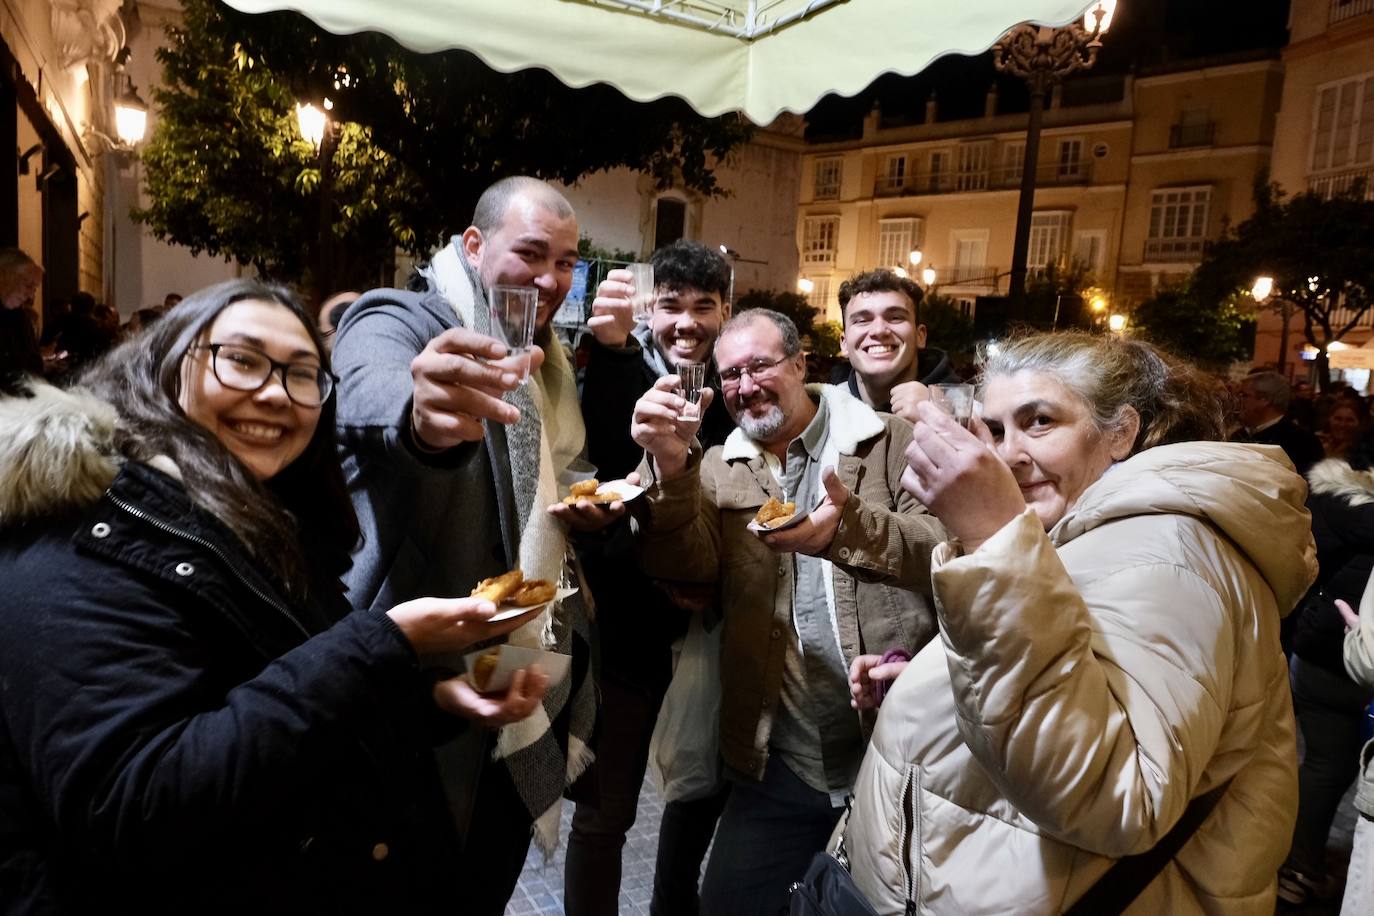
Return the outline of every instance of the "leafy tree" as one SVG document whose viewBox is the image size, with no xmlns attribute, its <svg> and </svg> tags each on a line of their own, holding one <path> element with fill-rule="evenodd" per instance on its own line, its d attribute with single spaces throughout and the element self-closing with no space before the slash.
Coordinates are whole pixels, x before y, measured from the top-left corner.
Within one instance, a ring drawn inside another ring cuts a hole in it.
<svg viewBox="0 0 1374 916">
<path fill-rule="evenodd" d="M 1056 261 L 1028 278 L 1026 290 L 1026 322 L 1033 326 L 1047 329 L 1066 326 L 1065 316 L 1067 312 L 1065 300 L 1072 299 L 1075 305 L 1080 305 L 1084 293 L 1092 284 L 1093 280 L 1086 264 L 1076 259 Z"/>
<path fill-rule="evenodd" d="M 922 302 L 920 308 L 920 319 L 927 329 L 927 339 L 930 346 L 963 356 L 970 356 L 975 349 L 976 341 L 973 319 L 964 315 L 956 301 L 949 297 L 937 293 L 927 296 Z"/>
<path fill-rule="evenodd" d="M 812 331 L 812 352 L 819 356 L 828 360 L 837 359 L 840 355 L 843 328 L 839 321 L 831 320 L 815 324 Z"/>
<path fill-rule="evenodd" d="M 1218 368 L 1232 361 L 1249 358 L 1253 353 L 1255 321 L 1253 305 L 1237 294 L 1218 301 L 1200 299 L 1188 283 L 1162 288 L 1154 297 L 1139 305 L 1132 314 L 1132 324 L 1136 333 L 1176 354 L 1211 368 Z"/>
<path fill-rule="evenodd" d="M 1192 289 L 1200 303 L 1221 303 L 1243 290 L 1248 290 L 1257 276 L 1266 275 L 1274 279 L 1274 295 L 1263 305 L 1285 317 L 1280 367 L 1286 359 L 1288 317 L 1300 314 L 1305 340 L 1318 350 L 1317 367 L 1321 387 L 1329 385 L 1328 347 L 1361 323 L 1374 301 L 1374 202 L 1364 199 L 1365 186 L 1359 182 L 1346 193 L 1327 199 L 1308 192 L 1285 199 L 1276 185 L 1262 182 L 1256 186 L 1254 214 L 1208 248 L 1193 278 Z"/>
<path fill-rule="evenodd" d="M 161 117 L 143 156 L 150 205 L 134 214 L 161 240 L 247 263 L 288 281 L 305 277 L 316 292 L 375 282 L 396 247 L 419 256 L 466 226 L 479 193 L 496 178 L 520 173 L 567 183 L 587 174 L 623 166 L 649 173 L 660 187 L 683 186 L 705 194 L 721 193 L 712 172 L 715 163 L 749 136 L 751 128 L 735 115 L 703 120 L 678 98 L 635 104 L 607 85 L 571 90 L 542 69 L 498 74 L 464 51 L 416 54 L 378 33 L 333 36 L 296 13 L 243 14 L 212 0 L 183 0 L 184 26 L 169 29 L 168 45 L 158 52 L 166 85 L 154 94 Z M 300 100 L 322 105 L 329 101 L 331 122 L 318 152 L 299 136 L 294 109 Z"/>
<path fill-rule="evenodd" d="M 819 310 L 810 304 L 804 296 L 794 292 L 756 289 L 748 292 L 738 297 L 732 311 L 736 314 L 754 308 L 769 308 L 784 314 L 794 322 L 801 336 L 812 334 Z"/>
</svg>

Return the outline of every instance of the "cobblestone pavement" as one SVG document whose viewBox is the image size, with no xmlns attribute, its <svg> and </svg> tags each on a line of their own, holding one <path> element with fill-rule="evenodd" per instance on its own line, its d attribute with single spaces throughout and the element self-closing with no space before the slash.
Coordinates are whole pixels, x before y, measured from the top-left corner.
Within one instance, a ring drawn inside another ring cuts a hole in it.
<svg viewBox="0 0 1374 916">
<path fill-rule="evenodd" d="M 662 814 L 662 804 L 651 778 L 646 778 L 641 793 L 635 825 L 627 839 L 623 861 L 623 872 L 619 911 L 622 916 L 647 916 L 651 894 L 659 824 Z M 552 861 L 545 865 L 542 855 L 532 847 L 515 893 L 507 908 L 507 916 L 563 916 L 563 877 L 566 843 L 573 805 L 565 801 L 562 814 L 561 832 L 564 841 Z M 1331 863 L 1343 874 L 1352 847 L 1355 816 L 1352 790 L 1343 801 L 1334 823 L 1328 846 Z M 1281 916 L 1337 916 L 1340 906 L 1339 899 L 1296 907 L 1280 904 L 1277 913 Z"/>
<path fill-rule="evenodd" d="M 619 912 L 623 916 L 648 916 L 658 839 L 658 829 L 664 807 L 651 777 L 647 777 L 641 790 L 635 825 L 628 836 L 622 859 L 622 877 Z M 564 800 L 560 829 L 563 841 L 553 859 L 546 865 L 540 852 L 532 846 L 515 893 L 507 908 L 507 916 L 528 916 L 564 913 L 563 900 L 563 877 L 567 838 L 574 804 Z"/>
</svg>

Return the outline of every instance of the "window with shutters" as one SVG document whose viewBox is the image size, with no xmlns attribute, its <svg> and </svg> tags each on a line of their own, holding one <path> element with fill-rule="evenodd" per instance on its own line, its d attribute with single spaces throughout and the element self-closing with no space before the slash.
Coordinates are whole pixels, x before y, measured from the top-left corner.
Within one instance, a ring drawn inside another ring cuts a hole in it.
<svg viewBox="0 0 1374 916">
<path fill-rule="evenodd" d="M 958 178 L 957 185 L 959 191 L 987 189 L 990 152 L 990 145 L 986 143 L 972 143 L 959 146 Z"/>
<path fill-rule="evenodd" d="M 1319 172 L 1374 164 L 1374 75 L 1366 75 L 1319 88 L 1315 103 L 1311 172 Z"/>
<path fill-rule="evenodd" d="M 1072 139 L 1060 140 L 1058 146 L 1058 167 L 1057 174 L 1059 178 L 1064 179 L 1078 178 L 1083 173 L 1083 164 L 1082 159 L 1083 143 L 1082 139 Z"/>
<path fill-rule="evenodd" d="M 904 189 L 907 175 L 907 156 L 903 154 L 889 156 L 885 159 L 883 172 L 880 182 L 880 191 L 887 193 L 898 193 Z"/>
<path fill-rule="evenodd" d="M 1161 189 L 1153 192 L 1149 228 L 1144 259 L 1148 262 L 1167 262 L 1192 261 L 1200 258 L 1205 243 L 1209 212 L 1211 187 L 1205 186 Z"/>
<path fill-rule="evenodd" d="M 804 228 L 802 262 L 809 265 L 833 264 L 834 260 L 839 221 L 839 216 L 826 216 L 824 217 L 810 217 L 805 220 Z"/>
<path fill-rule="evenodd" d="M 814 198 L 818 200 L 835 199 L 839 198 L 842 175 L 842 158 L 817 159 L 814 186 Z"/>
<path fill-rule="evenodd" d="M 878 253 L 877 267 L 908 267 L 910 253 L 915 246 L 918 236 L 919 220 L 915 218 L 899 218 L 879 220 Z"/>
<path fill-rule="evenodd" d="M 1068 237 L 1072 219 L 1072 211 L 1038 211 L 1033 214 L 1031 222 L 1027 264 L 1030 268 L 1043 269 L 1058 261 L 1064 252 Z"/>
</svg>

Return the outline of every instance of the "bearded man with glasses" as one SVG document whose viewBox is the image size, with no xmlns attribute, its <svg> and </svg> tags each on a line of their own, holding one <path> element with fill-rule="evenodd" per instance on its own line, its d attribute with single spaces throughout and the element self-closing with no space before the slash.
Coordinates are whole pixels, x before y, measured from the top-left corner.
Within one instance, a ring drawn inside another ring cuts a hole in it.
<svg viewBox="0 0 1374 916">
<path fill-rule="evenodd" d="M 647 485 L 643 551 L 646 573 L 669 581 L 719 585 L 723 606 L 721 749 L 732 788 L 718 827 L 700 898 L 703 914 L 773 914 L 786 908 L 789 885 L 802 877 L 813 854 L 823 849 L 843 809 L 864 751 L 873 718 L 850 705 L 849 668 L 859 656 L 896 650 L 914 654 L 935 632 L 930 573 L 930 552 L 946 537 L 940 524 L 899 485 L 912 428 L 905 421 L 879 413 L 836 386 L 807 386 L 798 330 L 785 315 L 757 308 L 734 316 L 721 331 L 714 348 L 725 406 L 738 427 L 725 442 L 702 453 L 694 422 L 679 420 L 682 404 L 670 375 L 639 399 L 631 433 L 647 454 L 639 472 Z M 749 523 L 770 497 L 793 503 L 804 517 L 782 530 L 760 530 Z"/>
</svg>

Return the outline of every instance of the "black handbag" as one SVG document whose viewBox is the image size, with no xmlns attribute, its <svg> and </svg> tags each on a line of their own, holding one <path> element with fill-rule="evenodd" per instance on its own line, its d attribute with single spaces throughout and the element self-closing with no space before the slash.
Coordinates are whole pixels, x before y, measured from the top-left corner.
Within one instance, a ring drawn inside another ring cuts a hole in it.
<svg viewBox="0 0 1374 916">
<path fill-rule="evenodd" d="M 848 869 L 833 855 L 821 851 L 815 855 L 802 881 L 792 884 L 789 905 L 789 916 L 879 916 L 856 885 Z M 910 901 L 907 908 L 908 915 L 915 911 Z"/>
</svg>

